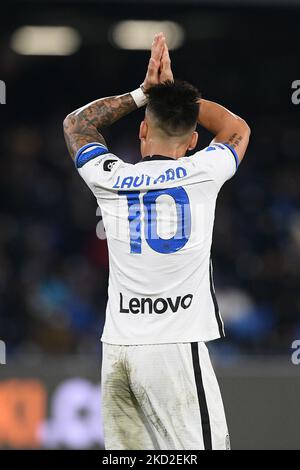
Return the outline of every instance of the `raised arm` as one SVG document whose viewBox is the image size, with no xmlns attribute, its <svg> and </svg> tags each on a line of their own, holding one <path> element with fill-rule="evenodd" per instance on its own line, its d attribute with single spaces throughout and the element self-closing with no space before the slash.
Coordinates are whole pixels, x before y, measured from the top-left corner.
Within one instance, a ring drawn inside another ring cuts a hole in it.
<svg viewBox="0 0 300 470">
<path fill-rule="evenodd" d="M 102 129 L 109 126 L 115 122 L 138 108 L 136 96 L 140 96 L 141 90 L 139 90 L 138 95 L 134 92 L 122 95 L 109 97 L 96 100 L 74 111 L 65 118 L 63 123 L 65 140 L 71 157 L 74 159 L 78 150 L 85 145 L 89 143 L 98 142 L 107 146 L 104 138 L 102 134 Z M 152 44 L 151 54 L 145 79 L 143 83 L 143 88 L 146 92 L 148 88 L 158 83 L 164 79 L 165 70 L 161 70 L 162 64 L 162 58 L 166 55 L 165 50 L 165 36 L 161 33 L 156 35 Z M 168 55 L 165 58 L 165 68 L 168 69 Z"/>
<path fill-rule="evenodd" d="M 123 95 L 104 98 L 95 101 L 73 112 L 66 117 L 63 123 L 65 140 L 71 157 L 74 159 L 78 150 L 85 145 L 92 142 L 98 142 L 106 145 L 105 139 L 101 133 L 103 128 L 109 126 L 127 114 L 138 108 L 131 94 L 129 93 Z"/>
<path fill-rule="evenodd" d="M 240 162 L 243 158 L 249 142 L 250 133 L 250 129 L 246 122 L 243 119 L 232 113 L 222 106 L 216 103 L 202 99 L 200 101 L 198 123 L 213 134 L 215 135 L 213 142 L 224 143 L 230 145 L 236 152 Z"/>
</svg>

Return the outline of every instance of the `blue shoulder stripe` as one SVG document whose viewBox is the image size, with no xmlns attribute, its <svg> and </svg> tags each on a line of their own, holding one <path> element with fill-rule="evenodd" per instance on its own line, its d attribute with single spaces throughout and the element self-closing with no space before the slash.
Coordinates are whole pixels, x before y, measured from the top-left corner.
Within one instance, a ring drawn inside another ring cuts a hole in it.
<svg viewBox="0 0 300 470">
<path fill-rule="evenodd" d="M 82 167 L 89 161 L 97 157 L 105 154 L 108 153 L 108 149 L 102 144 L 98 143 L 89 143 L 79 149 L 76 155 L 75 160 L 75 165 L 77 169 Z M 86 150 L 89 149 L 90 147 L 90 150 Z"/>
<path fill-rule="evenodd" d="M 233 147 L 232 147 L 229 145 L 225 143 L 221 144 L 223 145 L 229 149 L 233 155 L 235 159 L 236 166 L 236 170 L 238 167 L 240 162 L 237 154 Z"/>
</svg>

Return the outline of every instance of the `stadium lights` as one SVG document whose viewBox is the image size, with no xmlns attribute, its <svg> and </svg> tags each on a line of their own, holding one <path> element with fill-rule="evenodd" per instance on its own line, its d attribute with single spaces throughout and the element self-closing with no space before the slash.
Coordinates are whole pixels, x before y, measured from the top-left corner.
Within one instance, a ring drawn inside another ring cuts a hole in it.
<svg viewBox="0 0 300 470">
<path fill-rule="evenodd" d="M 63 26 L 24 26 L 15 31 L 11 40 L 11 47 L 16 53 L 24 55 L 44 55 L 63 56 L 70 55 L 76 52 L 80 46 L 81 40 L 79 33 L 71 27 Z"/>
<path fill-rule="evenodd" d="M 111 32 L 111 37 L 113 44 L 122 49 L 137 50 L 150 50 L 152 41 L 155 34 L 160 32 L 164 32 L 167 40 L 168 45 L 170 50 L 175 49 L 181 46 L 184 40 L 184 30 L 179 24 L 171 21 L 155 21 L 133 20 L 126 20 L 118 23 L 114 26 Z"/>
</svg>

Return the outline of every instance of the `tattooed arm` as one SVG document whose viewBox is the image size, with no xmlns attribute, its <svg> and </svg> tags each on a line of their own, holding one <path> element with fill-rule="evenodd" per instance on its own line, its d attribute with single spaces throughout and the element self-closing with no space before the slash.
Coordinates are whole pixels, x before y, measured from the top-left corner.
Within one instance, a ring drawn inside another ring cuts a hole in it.
<svg viewBox="0 0 300 470">
<path fill-rule="evenodd" d="M 250 134 L 250 128 L 244 120 L 232 113 L 225 108 L 218 104 L 207 100 L 201 99 L 200 102 L 198 123 L 215 135 L 213 142 L 225 143 L 231 146 L 236 152 L 240 161 L 242 160 L 248 145 Z"/>
<path fill-rule="evenodd" d="M 105 140 L 101 133 L 103 128 L 112 124 L 124 116 L 138 108 L 137 107 L 132 97 L 129 93 L 124 95 L 103 98 L 95 101 L 73 112 L 66 117 L 64 121 L 64 134 L 66 142 L 70 155 L 74 159 L 77 152 L 81 147 L 91 142 L 98 142 L 106 145 Z"/>
</svg>

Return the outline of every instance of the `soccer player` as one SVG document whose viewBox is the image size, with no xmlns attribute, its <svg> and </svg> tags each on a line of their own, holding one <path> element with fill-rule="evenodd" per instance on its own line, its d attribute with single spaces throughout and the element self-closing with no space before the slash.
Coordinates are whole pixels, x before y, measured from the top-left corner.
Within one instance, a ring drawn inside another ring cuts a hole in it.
<svg viewBox="0 0 300 470">
<path fill-rule="evenodd" d="M 202 99 L 198 90 L 188 82 L 174 81 L 165 36 L 161 33 L 154 38 L 145 81 L 141 87 L 128 94 L 99 99 L 71 113 L 64 121 L 64 132 L 68 148 L 80 174 L 94 194 L 101 209 L 108 242 L 110 270 L 106 319 L 103 335 L 102 391 L 105 447 L 110 450 L 125 449 L 229 449 L 229 439 L 225 415 L 220 392 L 205 343 L 225 335 L 215 295 L 210 255 L 216 198 L 223 183 L 234 175 L 248 145 L 250 131 L 246 122 L 218 104 Z M 142 160 L 135 164 L 125 163 L 122 158 L 111 153 L 102 134 L 102 129 L 146 104 L 145 118 L 140 125 L 139 137 Z M 209 130 L 215 137 L 208 147 L 189 156 L 185 155 L 197 145 L 197 123 Z"/>
</svg>

